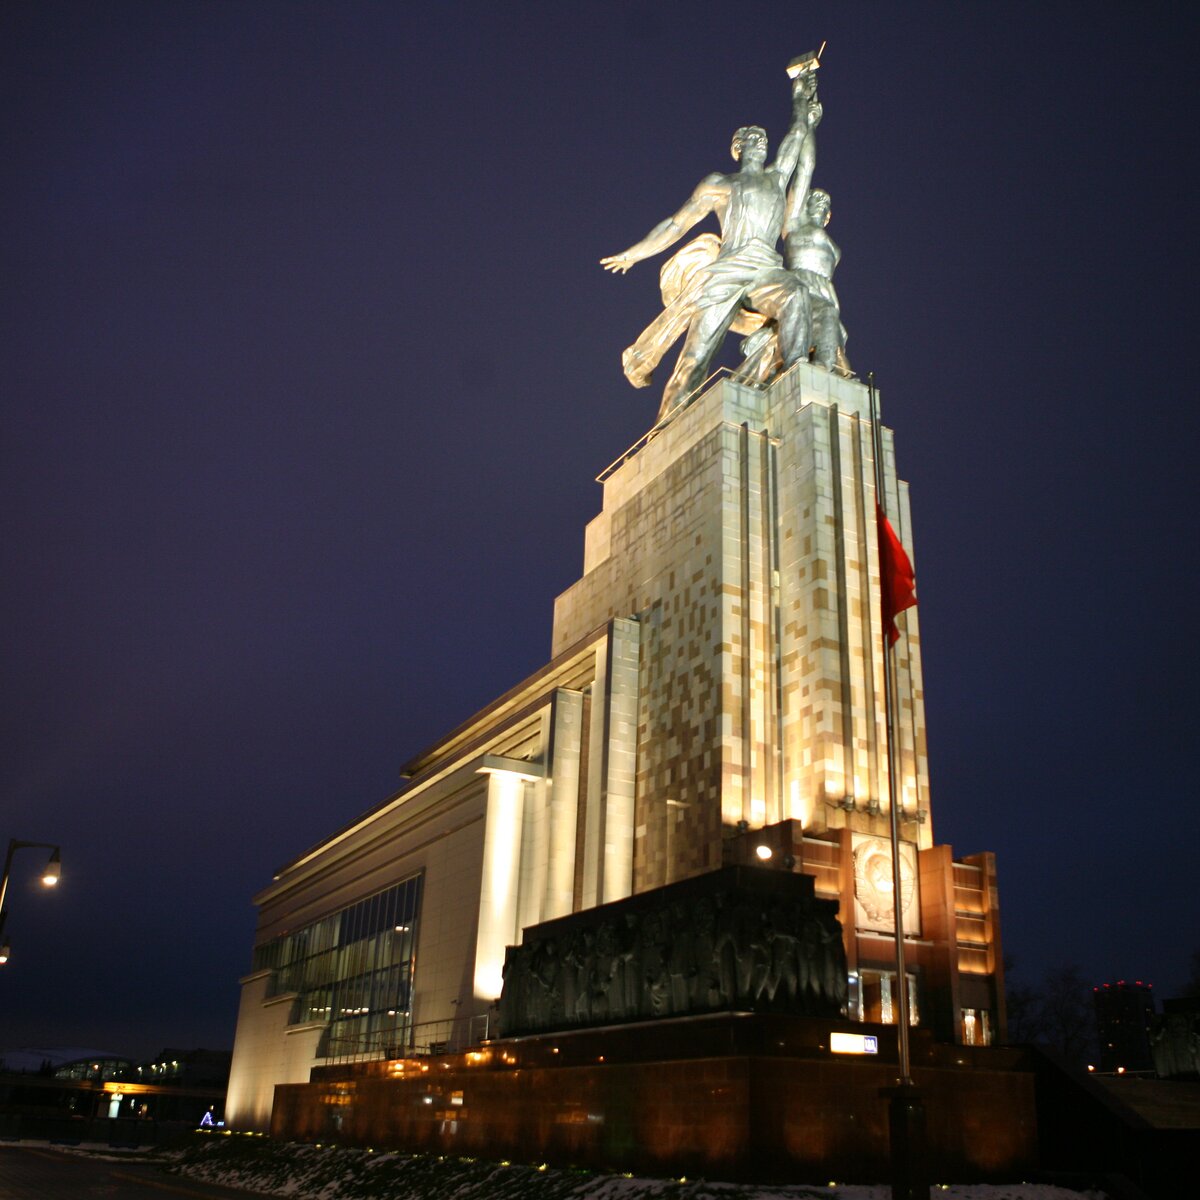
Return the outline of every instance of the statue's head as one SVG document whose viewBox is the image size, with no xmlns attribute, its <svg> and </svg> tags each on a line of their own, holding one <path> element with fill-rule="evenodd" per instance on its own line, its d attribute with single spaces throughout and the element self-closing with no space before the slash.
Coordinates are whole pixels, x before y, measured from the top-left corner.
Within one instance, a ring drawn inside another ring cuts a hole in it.
<svg viewBox="0 0 1200 1200">
<path fill-rule="evenodd" d="M 731 144 L 731 155 L 737 161 L 742 161 L 743 157 L 755 157 L 760 163 L 765 161 L 768 144 L 765 130 L 757 126 L 745 126 L 740 128 L 734 133 Z"/>
<path fill-rule="evenodd" d="M 831 197 L 828 193 L 820 189 L 812 189 L 807 198 L 805 206 L 806 214 L 812 223 L 819 226 L 825 226 L 829 222 L 831 210 Z"/>
</svg>

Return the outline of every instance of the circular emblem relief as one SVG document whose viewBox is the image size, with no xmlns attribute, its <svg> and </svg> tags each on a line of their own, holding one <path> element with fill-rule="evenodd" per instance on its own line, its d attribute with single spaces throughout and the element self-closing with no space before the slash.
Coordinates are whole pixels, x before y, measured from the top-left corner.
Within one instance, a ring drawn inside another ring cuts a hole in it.
<svg viewBox="0 0 1200 1200">
<path fill-rule="evenodd" d="M 872 838 L 861 843 L 854 849 L 855 896 L 871 921 L 894 926 L 894 894 L 891 849 L 890 843 L 882 839 Z M 912 864 L 905 847 L 901 846 L 901 907 L 904 914 L 908 913 L 914 895 L 914 876 Z"/>
</svg>

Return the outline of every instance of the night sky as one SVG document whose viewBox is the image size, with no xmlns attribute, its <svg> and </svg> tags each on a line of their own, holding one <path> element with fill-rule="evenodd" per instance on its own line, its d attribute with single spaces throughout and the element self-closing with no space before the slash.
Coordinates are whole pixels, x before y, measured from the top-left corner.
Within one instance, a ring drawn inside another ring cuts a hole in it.
<svg viewBox="0 0 1200 1200">
<path fill-rule="evenodd" d="M 583 526 L 601 504 L 594 477 L 654 420 L 660 392 L 626 385 L 619 354 L 658 310 L 657 258 L 618 278 L 597 266 L 674 210 L 707 172 L 729 169 L 729 134 L 752 121 L 778 141 L 790 115 L 786 61 L 826 39 L 816 184 L 830 191 L 850 361 L 876 374 L 913 502 L 936 838 L 961 853 L 998 852 L 1004 939 L 1023 983 L 1070 962 L 1092 981 L 1139 977 L 1172 995 L 1200 941 L 1194 859 L 1200 838 L 1197 751 L 1196 318 L 1196 204 L 1183 180 L 1196 138 L 1195 5 L 778 2 L 774 4 L 8 3 L 0 8 L 2 366 L 0 836 L 62 843 L 64 877 L 55 895 L 37 886 L 42 851 L 19 853 L 8 905 L 13 958 L 0 972 L 0 1045 L 88 1045 L 147 1056 L 163 1045 L 229 1047 L 254 928 L 252 897 L 277 867 L 395 790 L 400 764 L 548 659 L 553 598 L 581 573 Z"/>
</svg>

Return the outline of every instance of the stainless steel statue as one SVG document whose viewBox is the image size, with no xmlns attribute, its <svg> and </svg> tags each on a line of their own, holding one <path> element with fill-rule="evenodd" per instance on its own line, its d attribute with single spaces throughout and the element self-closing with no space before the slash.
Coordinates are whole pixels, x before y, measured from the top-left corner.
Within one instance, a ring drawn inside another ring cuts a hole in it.
<svg viewBox="0 0 1200 1200">
<path fill-rule="evenodd" d="M 786 264 L 801 284 L 798 325 L 800 340 L 810 351 L 813 361 L 840 375 L 850 376 L 852 372 L 845 354 L 846 331 L 840 317 L 840 304 L 831 278 L 841 256 L 841 251 L 826 230 L 831 210 L 831 200 L 828 193 L 820 189 L 811 189 L 802 197 L 794 190 L 789 202 L 789 213 L 784 232 L 784 255 Z M 742 346 L 744 361 L 734 377 L 744 382 L 761 383 L 773 378 L 784 366 L 774 326 L 767 324 L 746 339 Z"/>
<path fill-rule="evenodd" d="M 793 217 L 790 213 L 785 230 L 785 261 L 804 287 L 804 313 L 802 322 L 814 351 L 814 360 L 829 369 L 849 373 L 844 354 L 845 330 L 840 321 L 840 305 L 832 281 L 833 273 L 841 257 L 841 251 L 826 230 L 830 218 L 831 199 L 828 193 L 819 189 L 810 189 L 800 202 L 800 209 Z"/>
<path fill-rule="evenodd" d="M 798 361 L 806 360 L 816 344 L 818 361 L 833 368 L 845 339 L 830 278 L 840 253 L 824 231 L 824 217 L 808 204 L 816 152 L 815 132 L 823 114 L 816 87 L 817 53 L 795 58 L 788 70 L 793 79 L 793 117 L 774 164 L 767 166 L 767 137 L 759 126 L 746 126 L 735 132 L 730 151 L 740 167 L 733 175 L 711 174 L 700 183 L 686 204 L 626 251 L 600 260 L 605 269 L 619 273 L 671 246 L 710 213 L 717 215 L 722 236 L 706 233 L 687 244 L 665 263 L 660 274 L 664 310 L 623 354 L 624 373 L 634 386 L 645 387 L 665 353 L 686 330 L 684 345 L 663 396 L 660 419 L 685 400 L 707 377 L 715 354 L 727 332 L 752 335 L 742 347 L 747 359 L 738 376 L 761 382 Z M 797 238 L 786 267 L 777 247 L 781 234 Z"/>
</svg>

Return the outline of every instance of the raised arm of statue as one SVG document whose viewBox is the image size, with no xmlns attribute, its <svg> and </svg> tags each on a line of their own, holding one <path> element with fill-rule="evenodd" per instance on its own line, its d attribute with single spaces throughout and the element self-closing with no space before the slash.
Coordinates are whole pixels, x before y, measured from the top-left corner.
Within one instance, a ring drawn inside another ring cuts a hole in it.
<svg viewBox="0 0 1200 1200">
<path fill-rule="evenodd" d="M 814 132 L 824 112 L 817 97 L 815 76 L 810 73 L 799 75 L 793 82 L 792 120 L 788 131 L 781 143 L 772 169 L 780 175 L 785 186 L 794 172 L 806 146 L 815 146 Z M 815 150 L 808 156 L 815 159 Z"/>
<path fill-rule="evenodd" d="M 713 212 L 725 195 L 721 188 L 724 178 L 721 174 L 712 174 L 699 184 L 687 202 L 672 216 L 659 223 L 641 240 L 623 252 L 599 260 L 604 269 L 617 273 L 625 273 L 633 265 L 670 247 L 709 213 Z"/>
<path fill-rule="evenodd" d="M 779 173 L 784 187 L 791 183 L 788 214 L 784 227 L 786 232 L 793 211 L 803 212 L 804 199 L 810 187 L 815 167 L 816 149 L 815 131 L 823 116 L 823 109 L 816 96 L 815 79 L 811 74 L 799 76 L 793 83 L 793 123 L 781 146 L 774 168 Z"/>
</svg>

